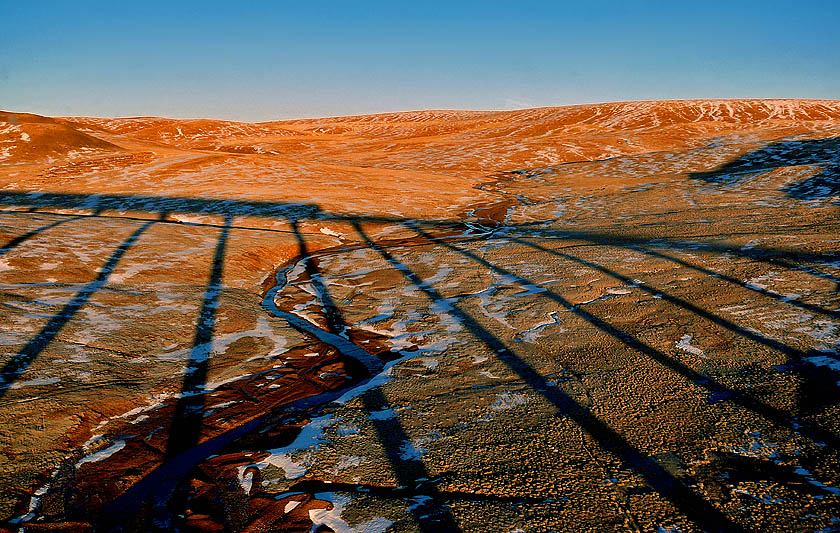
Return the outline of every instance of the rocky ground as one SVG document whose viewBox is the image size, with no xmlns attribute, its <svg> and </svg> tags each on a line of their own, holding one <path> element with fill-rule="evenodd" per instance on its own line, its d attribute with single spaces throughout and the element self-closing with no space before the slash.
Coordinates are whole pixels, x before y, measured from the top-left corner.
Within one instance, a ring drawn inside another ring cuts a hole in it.
<svg viewBox="0 0 840 533">
<path fill-rule="evenodd" d="M 638 530 L 647 531 L 840 530 L 840 202 L 840 102 L 752 100 L 623 103 L 505 112 L 436 111 L 250 124 L 207 120 L 56 118 L 0 112 L 0 518 L 10 530 L 469 531 Z"/>
</svg>

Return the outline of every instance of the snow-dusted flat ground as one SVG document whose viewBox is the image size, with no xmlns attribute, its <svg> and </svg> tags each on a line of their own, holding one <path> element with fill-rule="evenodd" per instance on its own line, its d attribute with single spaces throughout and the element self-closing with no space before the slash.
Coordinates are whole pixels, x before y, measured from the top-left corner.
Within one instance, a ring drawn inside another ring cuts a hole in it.
<svg viewBox="0 0 840 533">
<path fill-rule="evenodd" d="M 335 531 L 754 530 L 832 530 L 840 519 L 840 417 L 840 237 L 840 107 L 837 103 L 733 102 L 624 104 L 505 113 L 430 112 L 252 125 L 157 119 L 79 119 L 73 130 L 124 147 L 125 153 L 104 155 L 84 137 L 66 153 L 36 154 L 41 130 L 25 122 L 0 128 L 0 146 L 11 159 L 0 171 L 0 321 L 0 472 L 3 514 L 8 525 L 98 527 L 308 531 L 323 525 Z"/>
</svg>

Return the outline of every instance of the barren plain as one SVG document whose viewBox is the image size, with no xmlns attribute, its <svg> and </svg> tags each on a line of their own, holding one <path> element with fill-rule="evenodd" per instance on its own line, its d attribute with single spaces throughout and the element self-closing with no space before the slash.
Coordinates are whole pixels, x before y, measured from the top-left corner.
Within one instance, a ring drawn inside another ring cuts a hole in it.
<svg viewBox="0 0 840 533">
<path fill-rule="evenodd" d="M 618 103 L 499 112 L 429 111 L 259 123 L 151 118 L 54 118 L 0 111 L 0 520 L 9 531 L 354 531 L 837 531 L 840 519 L 840 101 L 728 100 Z"/>
</svg>

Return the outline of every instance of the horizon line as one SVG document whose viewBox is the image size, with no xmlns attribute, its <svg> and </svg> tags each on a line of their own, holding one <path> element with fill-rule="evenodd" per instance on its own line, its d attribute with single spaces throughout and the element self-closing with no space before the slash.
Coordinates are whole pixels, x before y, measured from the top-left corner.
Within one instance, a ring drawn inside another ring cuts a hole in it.
<svg viewBox="0 0 840 533">
<path fill-rule="evenodd" d="M 360 117 L 371 117 L 398 114 L 403 114 L 427 112 L 460 112 L 483 113 L 513 113 L 525 111 L 604 105 L 614 105 L 638 103 L 673 103 L 743 101 L 787 101 L 840 103 L 840 99 L 785 97 L 747 97 L 719 98 L 689 98 L 621 100 L 577 103 L 575 104 L 547 105 L 509 109 L 432 108 L 420 108 L 339 115 L 325 115 L 305 116 L 254 121 L 230 119 L 209 116 L 177 117 L 158 115 L 136 115 L 114 116 L 90 115 L 47 115 L 29 111 L 16 111 L 4 109 L 0 109 L 0 113 L 28 114 L 46 118 L 54 118 L 68 120 L 83 118 L 122 120 L 159 119 L 178 121 L 193 121 L 204 120 L 248 124 L 262 124 L 308 120 L 323 120 Z"/>
</svg>

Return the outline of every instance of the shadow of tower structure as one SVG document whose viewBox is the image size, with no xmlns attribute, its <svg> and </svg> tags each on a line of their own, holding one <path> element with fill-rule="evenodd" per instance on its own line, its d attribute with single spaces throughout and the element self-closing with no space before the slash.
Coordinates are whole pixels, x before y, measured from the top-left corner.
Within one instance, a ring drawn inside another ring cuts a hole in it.
<svg viewBox="0 0 840 533">
<path fill-rule="evenodd" d="M 790 197 L 801 200 L 811 200 L 825 198 L 840 194 L 840 137 L 807 140 L 797 140 L 774 142 L 760 149 L 751 151 L 713 170 L 690 173 L 692 178 L 715 184 L 733 184 L 783 167 L 800 166 L 812 166 L 817 168 L 817 173 L 801 181 L 786 185 L 782 190 Z"/>
<path fill-rule="evenodd" d="M 466 230 L 461 222 L 450 220 L 408 221 L 399 217 L 358 216 L 324 213 L 317 205 L 268 202 L 148 196 L 49 194 L 4 191 L 0 196 L 0 206 L 25 206 L 35 209 L 62 208 L 95 209 L 92 215 L 75 215 L 20 236 L 0 248 L 0 255 L 58 224 L 87 217 L 105 217 L 108 210 L 157 213 L 158 219 L 145 221 L 128 239 L 121 243 L 96 276 L 49 324 L 3 367 L 4 393 L 98 289 L 107 283 L 111 271 L 151 224 L 182 224 L 161 219 L 163 213 L 196 213 L 223 216 L 223 224 L 199 224 L 220 230 L 194 336 L 194 342 L 171 427 L 164 464 L 130 495 L 142 499 L 154 493 L 159 479 L 180 479 L 195 465 L 268 419 L 260 418 L 221 436 L 200 442 L 208 364 L 210 358 L 226 248 L 231 230 L 272 231 L 233 224 L 237 216 L 287 220 L 298 243 L 298 257 L 302 260 L 325 313 L 327 328 L 332 335 L 342 335 L 348 327 L 341 313 L 308 249 L 300 224 L 305 221 L 339 221 L 353 224 L 364 247 L 369 247 L 433 301 L 441 302 L 444 296 L 367 235 L 364 224 L 385 223 L 404 224 L 432 242 L 499 272 L 512 273 L 424 230 Z M 704 530 L 738 531 L 741 527 L 648 456 L 631 445 L 613 429 L 555 387 L 474 318 L 455 306 L 451 312 L 483 344 L 533 389 L 554 405 L 560 415 L 570 418 L 608 450 L 634 469 L 659 493 Z M 787 193 L 796 198 L 826 197 L 838 193 L 839 138 L 816 141 L 794 141 L 770 145 L 710 172 L 692 174 L 694 178 L 713 183 L 732 183 L 748 176 L 791 164 L 820 166 L 822 173 L 788 187 Z M 401 458 L 400 450 L 408 437 L 397 419 L 376 424 L 377 436 L 401 486 L 417 488 L 417 492 L 431 496 L 431 502 L 415 508 L 415 520 L 424 531 L 457 530 L 457 525 L 434 486 L 417 487 L 418 481 L 430 476 L 422 460 Z M 584 312 L 583 317 L 596 327 L 710 390 L 742 406 L 762 412 L 776 423 L 790 427 L 790 413 L 780 412 L 678 364 L 604 320 Z M 532 237 L 573 238 L 592 243 L 636 249 L 646 241 L 635 235 L 601 235 L 594 232 L 567 232 L 536 229 L 534 224 L 508 224 L 496 236 L 552 254 L 558 253 L 524 239 Z M 763 345 L 782 351 L 793 359 L 802 359 L 802 352 L 738 326 L 680 299 L 668 296 L 667 301 Z M 794 261 L 817 261 L 823 258 L 814 254 L 798 257 L 785 250 L 721 248 L 717 251 L 789 266 Z M 375 388 L 361 397 L 366 409 L 379 410 L 388 406 L 382 391 Z M 819 428 L 800 426 L 797 431 L 837 446 L 837 437 Z M 595 263 L 586 264 L 608 275 L 621 276 Z M 572 309 L 572 305 L 556 295 L 550 297 Z M 811 307 L 830 316 L 837 311 Z M 566 259 L 582 264 L 580 259 L 564 253 Z M 295 406 L 309 408 L 319 405 L 302 402 Z M 321 401 L 330 401 L 336 396 L 324 396 Z"/>
</svg>

